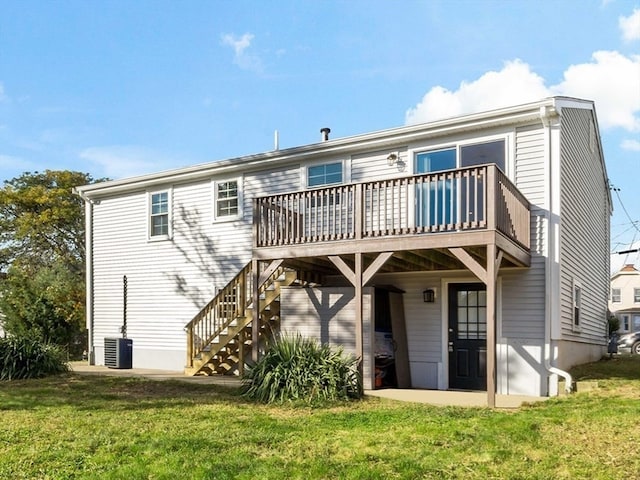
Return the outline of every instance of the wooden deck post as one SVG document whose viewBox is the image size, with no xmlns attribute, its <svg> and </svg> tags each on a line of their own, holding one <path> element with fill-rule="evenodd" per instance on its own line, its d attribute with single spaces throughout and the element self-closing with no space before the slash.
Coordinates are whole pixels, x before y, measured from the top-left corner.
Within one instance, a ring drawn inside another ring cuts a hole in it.
<svg viewBox="0 0 640 480">
<path fill-rule="evenodd" d="M 486 374 L 487 380 L 487 403 L 490 408 L 495 408 L 496 388 L 496 285 L 497 281 L 496 252 L 497 249 L 495 243 L 487 244 L 487 277 L 486 282 L 487 308 L 486 312 L 487 318 L 487 336 L 486 340 L 487 356 L 487 370 Z"/>
<path fill-rule="evenodd" d="M 486 285 L 487 306 L 486 307 L 487 324 L 486 351 L 487 360 L 486 365 L 487 369 L 486 373 L 487 389 L 487 403 L 490 408 L 495 408 L 496 388 L 496 326 L 497 278 L 499 269 L 503 256 L 502 250 L 498 254 L 498 249 L 495 242 L 487 243 L 486 258 L 486 269 L 481 265 L 467 252 L 463 249 L 458 247 L 448 249 L 455 256 Z"/>
<path fill-rule="evenodd" d="M 363 332 L 363 288 L 365 284 L 369 282 L 386 261 L 392 257 L 394 252 L 382 252 L 372 262 L 365 271 L 363 267 L 363 257 L 362 253 L 355 253 L 354 258 L 355 263 L 353 272 L 340 256 L 329 256 L 327 257 L 340 271 L 349 281 L 354 286 L 355 306 L 355 354 L 360 360 L 359 367 L 361 375 L 363 372 L 364 353 Z"/>
<path fill-rule="evenodd" d="M 355 330 L 355 347 L 356 355 L 359 359 L 359 365 L 360 373 L 363 373 L 364 350 L 363 349 L 363 268 L 362 253 L 355 253 L 355 304 Z"/>
</svg>

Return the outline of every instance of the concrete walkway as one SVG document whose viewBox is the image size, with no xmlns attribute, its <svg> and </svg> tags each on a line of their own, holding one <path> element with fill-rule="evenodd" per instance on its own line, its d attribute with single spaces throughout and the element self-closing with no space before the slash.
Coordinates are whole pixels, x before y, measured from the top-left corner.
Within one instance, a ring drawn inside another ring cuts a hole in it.
<svg viewBox="0 0 640 480">
<path fill-rule="evenodd" d="M 71 372 L 82 375 L 97 375 L 110 376 L 133 377 L 140 377 L 155 380 L 176 380 L 190 383 L 211 384 L 233 387 L 239 387 L 241 383 L 239 377 L 235 376 L 218 375 L 214 376 L 186 376 L 183 371 L 179 371 L 148 369 L 133 368 L 131 369 L 116 369 L 103 366 L 88 365 L 86 362 L 70 362 Z"/>
<path fill-rule="evenodd" d="M 389 389 L 371 390 L 364 391 L 366 396 L 376 397 L 399 401 L 430 404 L 440 406 L 487 407 L 487 392 L 448 391 L 407 389 Z M 193 383 L 220 385 L 230 387 L 239 387 L 241 383 L 239 377 L 235 376 L 216 375 L 212 376 L 187 376 L 181 371 L 175 371 L 144 369 L 135 368 L 131 369 L 114 369 L 103 366 L 97 366 L 89 365 L 85 362 L 71 362 L 71 368 L 74 373 L 82 375 L 97 375 L 131 377 L 141 377 L 159 381 L 166 380 L 175 380 Z M 547 400 L 547 397 L 537 397 L 513 395 L 496 395 L 496 408 L 516 409 L 527 403 L 532 403 Z"/>
</svg>

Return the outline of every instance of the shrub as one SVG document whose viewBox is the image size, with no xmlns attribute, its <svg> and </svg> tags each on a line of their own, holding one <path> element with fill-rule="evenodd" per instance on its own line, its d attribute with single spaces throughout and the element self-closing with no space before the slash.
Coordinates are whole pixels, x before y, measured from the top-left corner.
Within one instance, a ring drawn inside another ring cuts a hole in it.
<svg viewBox="0 0 640 480">
<path fill-rule="evenodd" d="M 322 345 L 313 339 L 305 338 L 298 334 L 294 336 L 280 336 L 271 341 L 263 357 L 253 366 L 249 368 L 243 379 L 243 395 L 248 398 L 266 403 L 290 401 L 302 401 L 312 404 L 327 401 L 345 400 L 362 397 L 362 384 L 358 368 L 358 361 L 352 356 L 345 355 L 341 347 L 335 349 L 326 344 Z"/>
<path fill-rule="evenodd" d="M 45 343 L 31 336 L 9 336 L 0 339 L 0 380 L 8 380 L 32 378 L 38 378 L 68 371 L 68 366 L 65 360 L 66 355 L 62 349 L 56 345 Z"/>
</svg>

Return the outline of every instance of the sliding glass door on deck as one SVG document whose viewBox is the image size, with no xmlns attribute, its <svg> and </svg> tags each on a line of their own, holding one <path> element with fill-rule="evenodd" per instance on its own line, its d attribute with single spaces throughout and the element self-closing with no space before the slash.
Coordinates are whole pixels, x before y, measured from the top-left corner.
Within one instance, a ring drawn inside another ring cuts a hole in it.
<svg viewBox="0 0 640 480">
<path fill-rule="evenodd" d="M 426 182 L 416 185 L 415 195 L 416 207 L 416 226 L 429 227 L 434 230 L 443 229 L 439 226 L 462 224 L 467 225 L 485 222 L 485 177 L 481 170 L 467 168 L 494 162 L 503 172 L 505 167 L 505 140 L 496 141 L 424 152 L 416 155 L 415 174 L 434 173 Z"/>
</svg>

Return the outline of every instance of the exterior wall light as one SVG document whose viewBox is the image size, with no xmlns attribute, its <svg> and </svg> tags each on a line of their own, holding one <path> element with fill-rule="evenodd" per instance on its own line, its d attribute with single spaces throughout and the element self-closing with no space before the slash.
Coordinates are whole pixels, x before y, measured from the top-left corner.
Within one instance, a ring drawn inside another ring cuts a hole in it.
<svg viewBox="0 0 640 480">
<path fill-rule="evenodd" d="M 389 166 L 393 166 L 397 161 L 398 163 L 398 154 L 394 152 L 391 152 L 387 157 L 387 162 Z"/>
<path fill-rule="evenodd" d="M 435 289 L 427 289 L 423 291 L 423 301 L 426 303 L 434 303 L 435 301 Z"/>
</svg>

